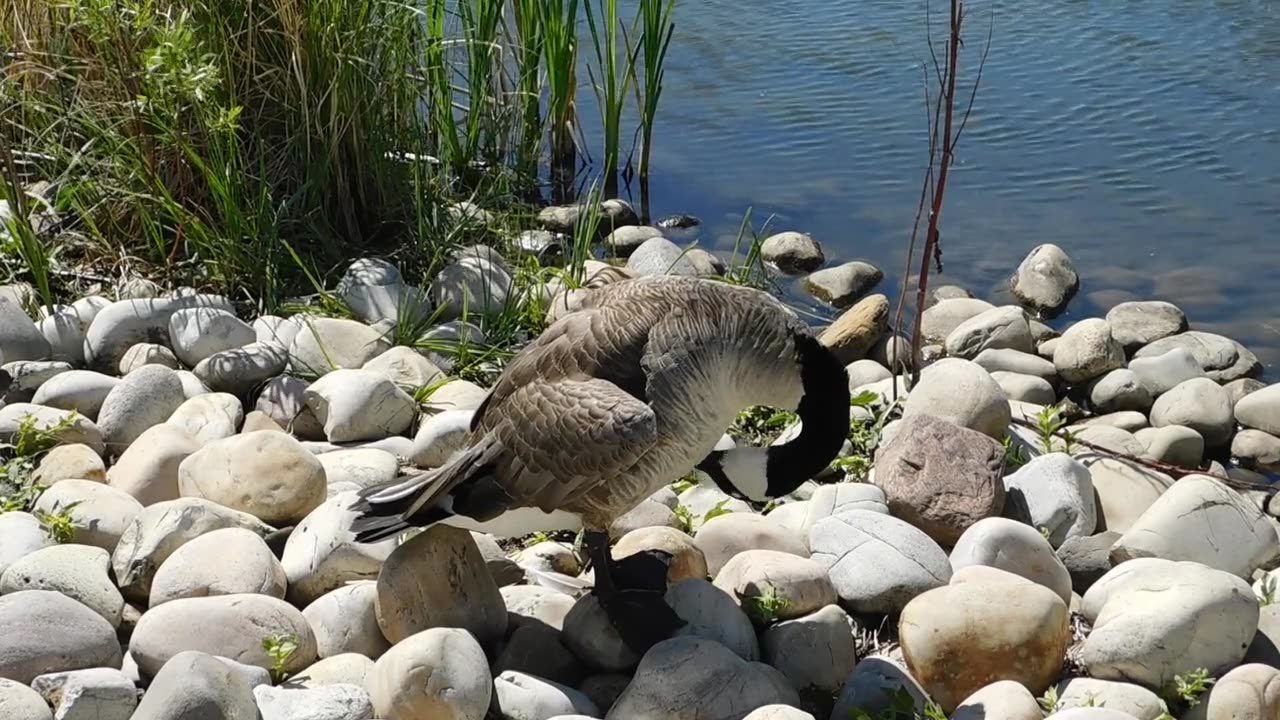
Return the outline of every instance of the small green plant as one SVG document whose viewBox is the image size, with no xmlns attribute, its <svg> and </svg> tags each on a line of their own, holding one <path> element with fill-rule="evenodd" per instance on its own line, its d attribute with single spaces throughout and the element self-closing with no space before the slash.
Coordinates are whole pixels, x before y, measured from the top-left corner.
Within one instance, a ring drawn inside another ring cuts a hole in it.
<svg viewBox="0 0 1280 720">
<path fill-rule="evenodd" d="M 699 484 L 699 480 L 693 472 L 682 477 L 671 485 L 672 490 L 678 495 Z"/>
<path fill-rule="evenodd" d="M 1259 587 L 1260 592 L 1259 599 L 1260 606 L 1264 607 L 1275 603 L 1277 599 L 1277 589 L 1280 582 L 1275 574 L 1268 573 L 1260 580 Z"/>
<path fill-rule="evenodd" d="M 742 598 L 742 607 L 750 619 L 758 625 L 769 625 L 777 621 L 781 615 L 790 606 L 790 601 L 779 593 L 776 587 L 770 586 L 761 594 Z"/>
<path fill-rule="evenodd" d="M 1174 676 L 1173 680 L 1164 687 L 1161 694 L 1169 704 L 1182 703 L 1189 708 L 1198 705 L 1201 697 L 1215 682 L 1206 669 L 1202 668 Z"/>
<path fill-rule="evenodd" d="M 1026 449 L 1022 444 L 1015 443 L 1012 435 L 1007 435 L 1002 439 L 1006 469 L 1010 470 L 1014 470 L 1026 464 L 1029 460 L 1027 456 Z"/>
<path fill-rule="evenodd" d="M 262 641 L 262 646 L 272 663 L 270 670 L 273 683 L 278 684 L 284 680 L 287 675 L 284 669 L 290 659 L 298 649 L 298 640 L 293 636 L 285 634 L 276 633 L 265 637 Z"/>
<path fill-rule="evenodd" d="M 1040 526 L 1037 528 L 1039 532 L 1046 541 L 1050 540 L 1053 533 L 1046 526 Z"/>
<path fill-rule="evenodd" d="M 1058 404 L 1041 408 L 1036 417 L 1036 429 L 1041 446 L 1046 453 L 1054 452 L 1054 443 L 1055 437 L 1061 439 L 1063 443 L 1063 451 L 1069 453 L 1073 451 L 1076 440 L 1074 433 L 1065 429 L 1068 424 L 1068 420 Z"/>
<path fill-rule="evenodd" d="M 686 533 L 691 533 L 693 528 L 693 517 L 691 512 L 683 505 L 678 505 L 674 508 L 673 512 L 679 525 L 679 529 Z"/>
<path fill-rule="evenodd" d="M 521 544 L 526 548 L 531 547 L 540 543 L 549 541 L 553 539 L 552 533 L 544 531 L 535 531 L 526 537 Z"/>
<path fill-rule="evenodd" d="M 737 441 L 752 445 L 765 445 L 774 440 L 782 430 L 798 421 L 798 416 L 793 413 L 764 406 L 753 406 L 739 413 L 728 433 Z"/>
<path fill-rule="evenodd" d="M 704 514 L 702 523 L 705 524 L 714 518 L 722 515 L 731 514 L 733 511 L 725 507 L 730 500 L 727 498 L 722 500 Z"/>
<path fill-rule="evenodd" d="M 82 501 L 74 501 L 64 506 L 55 505 L 53 511 L 35 510 L 34 515 L 50 538 L 60 544 L 68 543 L 73 540 L 77 531 L 81 526 L 74 518 L 71 513 Z"/>
<path fill-rule="evenodd" d="M 947 720 L 946 715 L 941 706 L 931 700 L 927 700 L 921 709 L 917 710 L 915 697 L 904 686 L 891 689 L 883 689 L 882 692 L 888 703 L 874 715 L 860 707 L 852 708 L 849 713 L 850 720 Z"/>
<path fill-rule="evenodd" d="M 1042 696 L 1037 700 L 1042 710 L 1047 716 L 1059 710 L 1061 704 L 1056 686 L 1051 685 L 1046 690 Z"/>
</svg>

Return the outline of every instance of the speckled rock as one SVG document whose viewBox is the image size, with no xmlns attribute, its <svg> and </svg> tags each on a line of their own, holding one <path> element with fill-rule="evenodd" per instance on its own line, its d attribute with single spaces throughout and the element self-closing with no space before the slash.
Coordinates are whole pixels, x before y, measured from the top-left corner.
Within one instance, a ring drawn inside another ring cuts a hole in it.
<svg viewBox="0 0 1280 720">
<path fill-rule="evenodd" d="M 53 720 L 53 715 L 48 705 L 42 697 L 28 686 L 9 679 L 0 678 L 0 716 L 10 720 Z"/>
<path fill-rule="evenodd" d="M 58 592 L 84 605 L 100 615 L 114 628 L 120 625 L 124 603 L 124 599 L 108 575 L 110 556 L 103 548 L 73 544 L 64 544 L 46 547 L 26 555 L 11 564 L 0 576 L 0 594 L 9 594 L 29 590 L 48 590 Z"/>
<path fill-rule="evenodd" d="M 494 689 L 488 663 L 483 650 L 471 634 L 458 628 L 434 628 L 420 632 L 397 643 L 377 661 L 369 684 L 375 715 L 386 720 L 417 720 L 424 718 L 447 720 L 483 720 L 490 705 Z"/>
<path fill-rule="evenodd" d="M 1125 363 L 1125 354 L 1122 345 L 1114 338 L 1105 320 L 1093 318 L 1080 321 L 1067 328 L 1054 350 L 1053 362 L 1060 376 L 1068 382 L 1081 383 L 1100 377 L 1113 370 L 1123 367 Z"/>
<path fill-rule="evenodd" d="M 181 382 L 173 370 L 157 365 L 150 365 L 139 369 L 125 377 L 121 382 L 113 387 L 104 400 L 98 416 L 97 424 L 112 455 L 118 455 L 131 445 L 143 432 L 153 426 L 166 421 L 186 399 Z"/>
<path fill-rule="evenodd" d="M 1011 412 L 1007 397 L 999 386 L 984 369 L 970 361 L 957 358 L 947 358 L 935 362 L 922 372 L 919 385 L 912 390 L 903 407 L 903 419 L 917 414 L 932 415 L 995 438 L 1002 438 L 1010 424 Z"/>
</svg>

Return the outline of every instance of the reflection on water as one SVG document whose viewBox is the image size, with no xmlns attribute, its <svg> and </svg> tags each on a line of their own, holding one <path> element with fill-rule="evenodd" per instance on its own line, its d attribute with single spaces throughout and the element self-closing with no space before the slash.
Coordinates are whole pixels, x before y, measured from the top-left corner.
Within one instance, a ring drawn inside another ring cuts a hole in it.
<svg viewBox="0 0 1280 720">
<path fill-rule="evenodd" d="M 960 146 L 941 225 L 947 271 L 942 278 L 995 298 L 1022 256 L 1039 242 L 1057 242 L 1070 252 L 1082 277 L 1082 292 L 1060 324 L 1104 311 L 1119 298 L 1155 297 L 1179 303 L 1198 327 L 1225 331 L 1251 347 L 1270 365 L 1280 358 L 1280 243 L 1272 237 L 1280 214 L 1280 5 L 1271 0 L 975 1 L 968 4 L 968 51 L 962 58 L 962 78 L 971 78 L 989 25 L 994 18 L 992 46 L 975 110 Z M 923 1 L 681 0 L 668 67 L 654 153 L 653 211 L 698 213 L 707 225 L 702 243 L 733 237 L 748 205 L 758 221 L 774 213 L 774 228 L 811 231 L 834 260 L 867 257 L 898 276 L 926 157 L 923 62 L 927 57 Z M 939 40 L 945 0 L 932 0 Z M 597 112 L 586 92 L 580 109 L 589 123 Z"/>
</svg>

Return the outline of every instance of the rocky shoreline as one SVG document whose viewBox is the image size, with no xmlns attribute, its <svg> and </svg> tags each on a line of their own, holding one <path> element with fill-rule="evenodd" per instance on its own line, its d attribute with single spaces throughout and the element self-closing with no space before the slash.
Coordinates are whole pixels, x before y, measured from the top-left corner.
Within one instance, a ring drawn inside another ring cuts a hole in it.
<svg viewBox="0 0 1280 720">
<path fill-rule="evenodd" d="M 828 476 L 762 508 L 731 499 L 697 474 L 655 494 L 614 525 L 615 558 L 651 548 L 673 553 L 667 600 L 689 625 L 639 658 L 622 643 L 591 596 L 565 592 L 583 565 L 572 543 L 544 537 L 512 539 L 444 527 L 364 546 L 351 541 L 349 508 L 356 490 L 418 468 L 437 467 L 455 450 L 501 361 L 458 378 L 458 345 L 478 349 L 513 302 L 550 320 L 572 311 L 579 288 L 559 279 L 526 296 L 514 286 L 518 262 L 561 263 L 581 208 L 546 208 L 506 255 L 486 245 L 463 248 L 423 290 L 382 259 L 355 260 L 330 293 L 344 311 L 241 318 L 229 297 L 135 279 L 67 304 L 35 309 L 22 286 L 0 287 L 0 349 L 4 378 L 0 441 L 7 442 L 0 506 L 0 713 L 6 720 L 232 718 L 339 720 L 482 719 L 878 720 L 885 718 L 1128 720 L 1280 718 L 1280 524 L 1265 510 L 1271 473 L 1280 469 L 1280 385 L 1264 385 L 1258 357 L 1232 339 L 1193 329 L 1181 309 L 1161 301 L 1130 301 L 1057 332 L 1040 320 L 1063 311 L 1079 288 L 1076 272 L 1062 248 L 1040 245 L 1010 274 L 1015 305 L 993 305 L 954 285 L 934 288 L 921 321 L 927 365 L 910 388 L 908 330 L 890 328 L 891 300 L 875 291 L 884 274 L 866 261 L 829 265 L 819 242 L 804 233 L 782 232 L 763 240 L 758 253 L 770 271 L 795 278 L 814 298 L 841 312 L 819 337 L 846 361 L 853 398 L 848 453 Z M 645 226 L 622 200 L 602 205 L 602 244 L 614 261 L 586 260 L 585 285 L 656 273 L 725 275 L 726 259 L 684 243 L 697 221 L 686 216 Z M 762 441 L 790 431 L 781 415 Z M 476 218 L 486 211 L 463 204 L 453 214 Z"/>
</svg>

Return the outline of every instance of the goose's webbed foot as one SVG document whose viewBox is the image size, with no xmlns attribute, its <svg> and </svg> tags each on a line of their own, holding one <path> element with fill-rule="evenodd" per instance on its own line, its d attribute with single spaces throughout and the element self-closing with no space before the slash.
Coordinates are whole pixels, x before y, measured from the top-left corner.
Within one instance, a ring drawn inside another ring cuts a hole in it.
<svg viewBox="0 0 1280 720">
<path fill-rule="evenodd" d="M 627 645 L 638 654 L 642 654 L 655 644 L 668 638 L 685 623 L 666 602 L 667 576 L 672 555 L 658 550 L 643 551 L 619 560 L 612 560 L 607 534 L 600 532 L 587 532 L 584 537 L 595 574 L 595 586 L 593 591 L 613 626 Z"/>
</svg>

